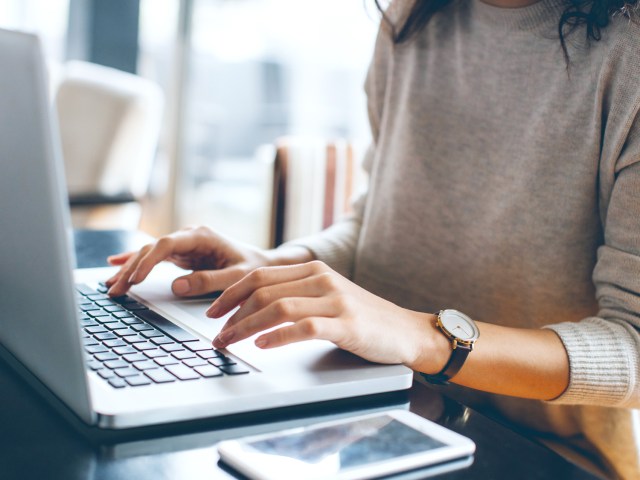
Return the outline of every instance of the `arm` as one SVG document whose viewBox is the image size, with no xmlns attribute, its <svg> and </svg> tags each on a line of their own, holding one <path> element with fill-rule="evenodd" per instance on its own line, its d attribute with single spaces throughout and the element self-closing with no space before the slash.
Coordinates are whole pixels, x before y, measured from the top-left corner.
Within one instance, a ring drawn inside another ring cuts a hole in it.
<svg viewBox="0 0 640 480">
<path fill-rule="evenodd" d="M 635 128 L 623 141 L 624 147 L 611 166 L 603 163 L 601 175 L 601 214 L 605 235 L 593 276 L 600 308 L 596 316 L 577 322 L 553 323 L 544 329 L 517 329 L 478 322 L 480 337 L 463 368 L 453 379 L 455 383 L 479 390 L 521 397 L 550 400 L 562 403 L 636 407 L 640 405 L 639 365 L 640 355 L 640 127 L 637 122 Z M 311 338 L 323 338 L 370 360 L 385 363 L 403 363 L 418 371 L 433 374 L 441 370 L 451 354 L 450 342 L 436 329 L 434 315 L 407 310 L 373 295 L 348 281 L 322 264 L 314 263 L 281 269 L 267 269 L 256 272 L 232 287 L 216 302 L 210 314 L 216 316 L 243 302 L 243 306 L 230 320 L 215 343 L 224 346 L 286 322 L 293 324 L 257 337 L 260 346 L 267 348 Z"/>
<path fill-rule="evenodd" d="M 372 361 L 383 363 L 402 363 L 415 370 L 430 374 L 439 373 L 451 355 L 451 343 L 435 326 L 435 315 L 405 309 L 372 294 L 349 281 L 322 263 L 318 261 L 295 266 L 258 269 L 225 291 L 206 313 L 211 317 L 223 316 L 241 303 L 241 307 L 230 319 L 214 342 L 214 346 L 222 348 L 270 328 L 291 322 L 291 324 L 258 336 L 255 344 L 262 348 L 271 348 L 294 342 L 315 338 L 326 339 L 345 349 Z M 481 335 L 461 372 L 454 379 L 455 383 L 486 391 L 529 398 L 552 399 L 561 394 L 567 386 L 569 368 L 566 352 L 558 336 L 550 330 L 525 330 L 478 323 Z"/>
</svg>

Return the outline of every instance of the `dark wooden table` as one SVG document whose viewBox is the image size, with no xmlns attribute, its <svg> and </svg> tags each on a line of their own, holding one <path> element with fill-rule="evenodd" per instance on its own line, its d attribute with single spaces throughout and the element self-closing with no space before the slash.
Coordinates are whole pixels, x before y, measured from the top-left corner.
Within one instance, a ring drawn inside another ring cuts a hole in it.
<svg viewBox="0 0 640 480">
<path fill-rule="evenodd" d="M 95 436 L 90 429 L 77 428 L 68 422 L 4 364 L 0 362 L 0 479 L 7 479 L 163 479 L 195 479 L 240 478 L 219 463 L 215 444 L 219 439 L 235 435 L 280 428 L 285 424 L 308 422 L 310 418 L 330 419 L 337 416 L 393 406 L 401 406 L 471 438 L 478 445 L 473 464 L 468 468 L 438 475 L 442 479 L 478 480 L 501 479 L 591 479 L 595 478 L 543 446 L 471 409 L 417 382 L 408 392 L 234 416 L 229 418 L 165 427 L 124 437 L 102 438 Z M 105 255 L 141 247 L 149 238 L 136 233 L 115 231 L 107 232 L 80 231 L 75 233 L 78 267 L 104 266 Z M 427 478 L 434 473 L 424 469 L 409 478 Z"/>
</svg>

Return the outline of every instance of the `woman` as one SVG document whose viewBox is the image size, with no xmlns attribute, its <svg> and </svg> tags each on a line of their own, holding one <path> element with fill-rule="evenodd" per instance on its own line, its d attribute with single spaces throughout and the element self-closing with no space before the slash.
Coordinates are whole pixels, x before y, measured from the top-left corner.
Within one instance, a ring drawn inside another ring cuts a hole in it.
<svg viewBox="0 0 640 480">
<path fill-rule="evenodd" d="M 640 26 L 637 21 L 638 2 L 541 0 L 394 1 L 385 13 L 366 85 L 373 141 L 365 162 L 371 178 L 368 192 L 356 202 L 354 214 L 320 234 L 267 252 L 232 242 L 204 228 L 184 230 L 168 236 L 138 252 L 113 256 L 110 263 L 123 267 L 108 283 L 114 296 L 143 280 L 158 262 L 168 259 L 194 272 L 173 282 L 174 293 L 187 296 L 225 289 L 206 314 L 215 318 L 241 305 L 213 343 L 220 348 L 286 322 L 291 323 L 257 337 L 256 345 L 266 348 L 319 337 L 373 361 L 406 364 L 435 382 L 452 381 L 449 390 L 495 407 L 522 424 L 574 440 L 586 438 L 609 470 L 626 479 L 639 475 L 633 408 L 640 408 L 640 118 Z M 451 334 L 432 312 L 442 311 L 441 322 L 459 321 L 457 339 L 465 329 L 474 348 L 461 356 L 453 349 Z"/>
</svg>

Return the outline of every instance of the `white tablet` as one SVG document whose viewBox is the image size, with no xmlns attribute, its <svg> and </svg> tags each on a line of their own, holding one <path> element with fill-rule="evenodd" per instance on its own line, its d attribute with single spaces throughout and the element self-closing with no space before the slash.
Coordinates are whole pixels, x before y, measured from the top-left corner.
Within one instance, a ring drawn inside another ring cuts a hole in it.
<svg viewBox="0 0 640 480">
<path fill-rule="evenodd" d="M 221 459 L 244 475 L 257 480 L 310 479 L 363 479 L 384 476 L 471 456 L 475 450 L 475 445 L 471 440 L 408 411 L 394 410 L 388 412 L 378 413 L 277 432 L 222 442 L 217 446 Z"/>
</svg>

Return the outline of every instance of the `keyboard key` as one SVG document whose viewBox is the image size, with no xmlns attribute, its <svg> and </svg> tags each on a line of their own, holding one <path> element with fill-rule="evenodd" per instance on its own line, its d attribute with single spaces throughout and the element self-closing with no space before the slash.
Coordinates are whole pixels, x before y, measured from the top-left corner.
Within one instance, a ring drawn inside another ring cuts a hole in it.
<svg viewBox="0 0 640 480">
<path fill-rule="evenodd" d="M 150 385 L 151 381 L 146 377 L 142 375 L 138 375 L 140 376 L 133 377 L 129 377 L 125 378 L 126 381 L 129 385 L 134 386 L 139 386 Z"/>
<path fill-rule="evenodd" d="M 137 376 L 140 372 L 132 367 L 126 367 L 128 368 L 123 368 L 115 370 L 116 375 L 122 378 L 133 376 Z"/>
<path fill-rule="evenodd" d="M 104 368 L 103 364 L 100 362 L 96 360 L 89 360 L 87 363 L 88 367 L 92 370 L 100 370 Z"/>
<path fill-rule="evenodd" d="M 177 351 L 172 353 L 173 356 L 178 359 L 182 360 L 196 357 L 195 353 L 184 350 L 182 351 Z"/>
<path fill-rule="evenodd" d="M 174 343 L 171 344 L 161 345 L 161 347 L 164 351 L 169 352 L 183 351 L 183 348 L 181 345 Z"/>
<path fill-rule="evenodd" d="M 89 326 L 91 327 L 87 327 L 83 330 L 91 334 L 104 333 L 109 331 L 105 328 L 106 327 L 101 326 Z"/>
<path fill-rule="evenodd" d="M 148 342 L 144 342 L 146 343 L 136 343 L 133 345 L 137 350 L 142 351 L 149 350 L 153 350 L 157 349 L 157 346 Z"/>
<path fill-rule="evenodd" d="M 101 345 L 91 345 L 93 346 L 89 346 L 85 347 L 85 349 L 88 353 L 93 354 L 107 352 L 108 350 L 105 346 Z"/>
<path fill-rule="evenodd" d="M 115 377 L 108 380 L 109 384 L 113 387 L 118 388 L 122 388 L 127 386 L 127 384 L 123 379 L 116 377 Z"/>
<path fill-rule="evenodd" d="M 197 338 L 185 330 L 171 322 L 157 313 L 150 310 L 142 310 L 136 311 L 136 315 L 162 331 L 169 336 L 180 342 L 185 342 L 199 340 Z"/>
<path fill-rule="evenodd" d="M 118 329 L 113 331 L 116 335 L 123 338 L 124 337 L 132 335 L 136 335 L 136 332 L 128 328 L 124 329 Z"/>
<path fill-rule="evenodd" d="M 132 347 L 128 345 L 124 346 L 118 347 L 113 348 L 113 351 L 118 354 L 121 355 L 136 353 L 138 353 L 138 351 Z"/>
<path fill-rule="evenodd" d="M 104 345 L 110 348 L 125 346 L 128 345 L 123 340 L 119 339 L 113 339 L 115 340 L 110 340 L 104 341 Z"/>
<path fill-rule="evenodd" d="M 142 323 L 140 324 L 135 324 L 131 326 L 131 329 L 135 330 L 136 332 L 140 332 L 148 330 L 154 330 L 154 328 L 147 324 Z"/>
<path fill-rule="evenodd" d="M 85 284 L 76 284 L 75 287 L 76 289 L 80 294 L 87 295 L 95 294 L 95 291 L 91 288 Z"/>
<path fill-rule="evenodd" d="M 117 304 L 113 301 L 109 299 L 103 299 L 97 300 L 99 299 L 94 299 L 96 304 L 99 306 L 103 307 L 112 306 L 117 306 Z M 102 297 L 105 295 L 97 294 L 98 295 Z"/>
<path fill-rule="evenodd" d="M 166 340 L 170 342 L 174 342 L 173 340 L 168 337 L 167 337 L 161 332 L 157 330 L 153 329 L 154 330 L 149 330 L 140 332 L 140 334 L 146 338 L 150 338 L 148 339 L 155 338 L 159 339 L 161 338 Z"/>
<path fill-rule="evenodd" d="M 127 295 L 122 295 L 122 296 L 114 298 L 112 298 L 113 301 L 119 304 L 123 304 L 129 302 L 136 302 L 132 298 Z"/>
<path fill-rule="evenodd" d="M 81 320 L 81 325 L 84 327 L 99 326 L 100 324 L 100 323 L 93 319 L 85 319 Z"/>
<path fill-rule="evenodd" d="M 164 345 L 175 344 L 177 345 L 175 341 L 174 340 L 170 338 L 165 336 L 159 332 L 158 333 L 162 336 L 156 337 L 152 337 L 150 338 L 151 342 L 157 345 Z M 146 332 L 142 332 L 141 335 L 147 337 Z"/>
<path fill-rule="evenodd" d="M 146 361 L 142 361 L 133 363 L 133 366 L 137 369 L 141 371 L 153 369 L 158 368 L 158 364 L 151 360 L 144 360 Z"/>
<path fill-rule="evenodd" d="M 159 357 L 154 359 L 155 362 L 159 365 L 163 366 L 175 364 L 179 364 L 181 362 L 180 361 L 172 357 Z"/>
<path fill-rule="evenodd" d="M 147 310 L 149 308 L 135 301 L 129 301 L 124 304 L 125 308 L 126 308 L 131 311 Z"/>
<path fill-rule="evenodd" d="M 106 380 L 110 379 L 115 377 L 115 373 L 111 370 L 105 369 L 103 369 L 97 372 L 99 376 Z"/>
<path fill-rule="evenodd" d="M 104 365 L 108 368 L 113 370 L 118 369 L 126 368 L 130 366 L 129 365 L 126 361 L 120 359 L 116 359 L 118 360 L 115 360 L 104 362 Z"/>
<path fill-rule="evenodd" d="M 104 315 L 106 316 L 95 317 L 95 319 L 94 320 L 103 325 L 106 327 L 111 323 L 118 321 L 119 320 L 114 317 Z"/>
<path fill-rule="evenodd" d="M 106 352 L 104 353 L 100 353 L 95 355 L 96 359 L 103 362 L 108 361 L 120 359 L 118 355 L 112 352 Z"/>
<path fill-rule="evenodd" d="M 107 323 L 104 323 L 104 326 L 108 329 L 114 331 L 112 330 L 124 329 L 128 329 L 127 325 L 119 321 L 115 320 L 115 321 Z"/>
<path fill-rule="evenodd" d="M 116 335 L 110 332 L 105 332 L 107 333 L 99 333 L 95 335 L 95 338 L 102 341 L 118 339 Z"/>
<path fill-rule="evenodd" d="M 193 352 L 209 350 L 213 349 L 212 348 L 212 344 L 208 342 L 198 340 L 198 341 L 189 342 L 183 343 L 183 346 L 192 351 Z"/>
<path fill-rule="evenodd" d="M 92 337 L 88 337 L 90 338 L 83 338 L 83 344 L 86 346 L 96 345 L 100 343 L 95 339 Z"/>
<path fill-rule="evenodd" d="M 209 363 L 217 367 L 220 367 L 229 365 L 233 365 L 237 364 L 234 361 L 227 357 L 222 357 L 224 358 L 217 358 L 209 359 Z"/>
<path fill-rule="evenodd" d="M 91 293 L 93 294 L 88 294 L 87 297 L 88 298 L 92 300 L 96 303 L 99 303 L 99 301 L 110 301 L 110 297 L 108 295 L 97 293 Z"/>
<path fill-rule="evenodd" d="M 147 357 L 142 353 L 136 353 L 132 354 L 128 354 L 123 356 L 124 357 L 122 358 L 128 362 L 134 363 L 132 362 L 146 361 Z"/>
<path fill-rule="evenodd" d="M 206 359 L 215 358 L 219 357 L 223 355 L 217 351 L 212 349 L 213 350 L 198 351 L 197 354 L 200 358 Z"/>
<path fill-rule="evenodd" d="M 166 383 L 175 381 L 176 379 L 175 377 L 163 369 L 156 369 L 152 370 L 148 370 L 143 373 L 156 383 Z"/>
<path fill-rule="evenodd" d="M 168 353 L 162 350 L 148 350 L 143 352 L 146 357 L 150 358 L 154 358 L 165 357 L 169 354 Z"/>
<path fill-rule="evenodd" d="M 180 365 L 170 365 L 164 368 L 179 379 L 182 380 L 194 380 L 200 378 L 199 374 L 184 365 L 178 364 Z"/>
<path fill-rule="evenodd" d="M 203 359 L 199 358 L 190 358 L 183 360 L 183 363 L 188 366 L 193 368 L 194 367 L 208 365 L 207 361 Z"/>
<path fill-rule="evenodd" d="M 208 366 L 201 366 L 194 368 L 199 374 L 206 378 L 216 377 L 223 376 L 223 373 L 218 368 L 211 365 L 206 365 Z"/>
<path fill-rule="evenodd" d="M 101 309 L 94 304 L 92 303 L 81 303 L 78 307 L 81 311 L 85 312 L 93 310 L 99 310 Z"/>
<path fill-rule="evenodd" d="M 138 321 L 132 323 L 126 322 L 129 324 L 137 323 L 141 323 L 139 319 L 137 319 L 129 312 L 124 311 L 122 312 L 115 312 L 114 311 L 113 316 L 120 319 L 128 319 L 136 320 Z"/>
<path fill-rule="evenodd" d="M 104 306 L 103 308 L 105 311 L 113 313 L 114 312 L 121 312 L 125 310 L 120 306 L 118 305 L 106 305 L 108 306 Z"/>
<path fill-rule="evenodd" d="M 141 343 L 146 342 L 146 338 L 139 336 L 141 335 L 128 335 L 123 337 L 122 337 L 124 341 L 130 344 Z"/>
<path fill-rule="evenodd" d="M 230 375 L 236 375 L 247 374 L 251 372 L 245 367 L 239 365 L 233 364 L 231 365 L 224 365 L 219 367 L 225 374 Z"/>
<path fill-rule="evenodd" d="M 110 314 L 102 310 L 91 310 L 86 312 L 89 316 L 94 318 L 106 316 L 110 316 L 108 315 Z"/>
</svg>

